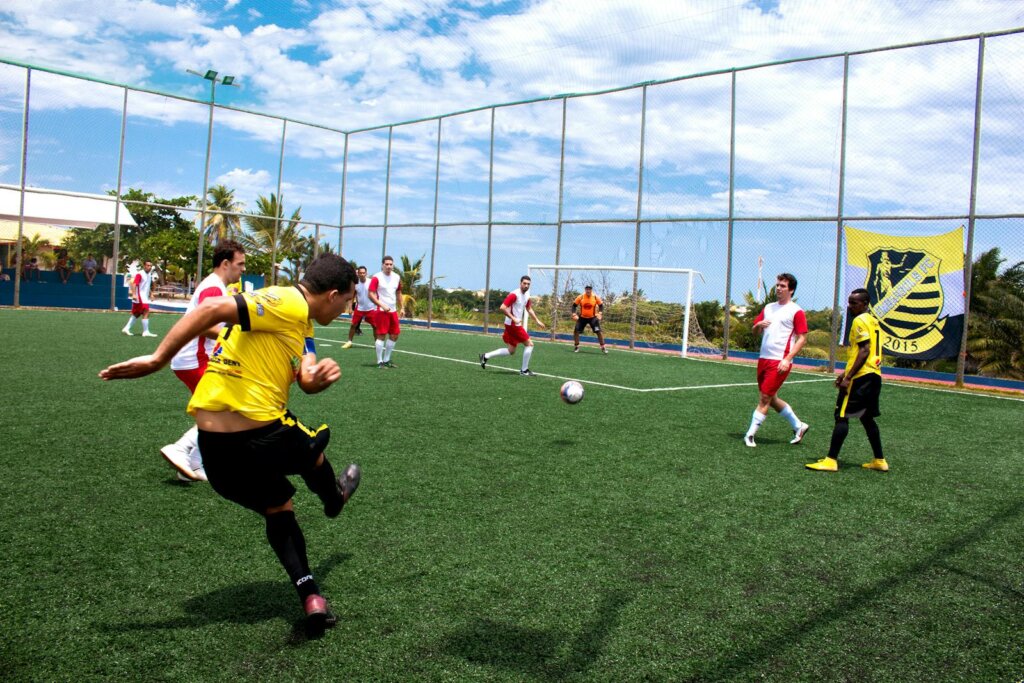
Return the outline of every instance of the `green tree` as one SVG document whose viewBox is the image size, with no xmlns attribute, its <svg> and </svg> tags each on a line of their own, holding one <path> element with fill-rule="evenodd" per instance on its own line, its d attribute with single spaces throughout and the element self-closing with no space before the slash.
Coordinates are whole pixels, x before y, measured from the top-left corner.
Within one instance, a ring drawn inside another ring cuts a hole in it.
<svg viewBox="0 0 1024 683">
<path fill-rule="evenodd" d="M 414 316 L 416 311 L 417 296 L 422 296 L 422 292 L 418 291 L 419 283 L 422 278 L 422 270 L 425 254 L 413 263 L 407 255 L 400 256 L 402 269 L 395 269 L 399 275 L 403 294 L 400 309 L 403 315 Z"/>
<path fill-rule="evenodd" d="M 1024 380 L 1024 262 L 1019 262 L 1000 272 L 999 268 L 1005 261 L 997 247 L 982 254 L 975 262 L 972 271 L 971 314 L 968 347 L 968 365 L 980 374 Z"/>
<path fill-rule="evenodd" d="M 235 200 L 234 190 L 220 184 L 208 188 L 207 219 L 207 225 L 216 244 L 229 239 L 236 239 L 241 235 L 242 229 L 241 217 L 237 214 L 243 210 L 243 203 Z"/>
<path fill-rule="evenodd" d="M 255 210 L 244 217 L 245 230 L 239 240 L 247 251 L 247 270 L 251 272 L 263 272 L 271 282 L 276 282 L 278 266 L 299 257 L 298 251 L 300 235 L 301 207 L 297 208 L 287 220 L 282 201 L 272 192 L 269 198 L 261 195 L 257 199 Z M 255 266 L 249 267 L 249 254 L 257 257 L 256 262 L 260 263 L 261 270 L 257 271 Z M 271 254 L 275 255 L 278 264 L 270 264 Z"/>
</svg>

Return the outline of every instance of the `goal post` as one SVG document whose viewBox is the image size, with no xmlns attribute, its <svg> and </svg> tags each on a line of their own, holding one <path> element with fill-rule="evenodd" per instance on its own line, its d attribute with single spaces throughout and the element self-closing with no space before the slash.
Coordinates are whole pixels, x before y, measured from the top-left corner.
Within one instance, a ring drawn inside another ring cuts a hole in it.
<svg viewBox="0 0 1024 683">
<path fill-rule="evenodd" d="M 553 338 L 571 338 L 575 326 L 571 318 L 573 301 L 583 292 L 586 285 L 592 285 L 594 291 L 604 302 L 602 326 L 605 339 L 620 343 L 627 342 L 630 347 L 666 348 L 677 345 L 683 357 L 687 357 L 694 346 L 712 348 L 701 331 L 693 312 L 693 296 L 696 276 L 703 280 L 701 273 L 695 269 L 571 264 L 547 265 L 528 265 L 534 304 L 537 313 L 550 327 Z"/>
</svg>

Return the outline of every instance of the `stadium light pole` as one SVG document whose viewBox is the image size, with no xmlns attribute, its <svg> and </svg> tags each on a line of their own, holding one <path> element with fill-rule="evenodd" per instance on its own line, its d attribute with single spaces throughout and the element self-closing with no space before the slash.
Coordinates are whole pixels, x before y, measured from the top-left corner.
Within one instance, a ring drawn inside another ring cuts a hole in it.
<svg viewBox="0 0 1024 683">
<path fill-rule="evenodd" d="M 208 133 L 205 160 L 203 185 L 202 187 L 197 266 L 195 282 L 196 287 L 202 278 L 203 255 L 205 238 L 207 201 L 210 163 L 212 143 L 213 120 L 214 116 L 216 86 L 218 82 L 228 86 L 234 86 L 235 76 L 219 76 L 218 72 L 210 69 L 203 73 L 186 68 L 186 72 L 210 81 L 210 89 Z"/>
</svg>

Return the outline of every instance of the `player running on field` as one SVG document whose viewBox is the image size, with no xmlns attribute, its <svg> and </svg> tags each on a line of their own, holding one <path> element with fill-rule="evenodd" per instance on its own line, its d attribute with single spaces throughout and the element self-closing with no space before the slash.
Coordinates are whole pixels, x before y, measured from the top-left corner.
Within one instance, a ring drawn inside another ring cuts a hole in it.
<svg viewBox="0 0 1024 683">
<path fill-rule="evenodd" d="M 360 483 L 360 468 L 353 463 L 337 478 L 324 452 L 331 434 L 326 424 L 314 430 L 304 425 L 286 408 L 290 386 L 294 381 L 307 395 L 322 392 L 340 379 L 341 371 L 334 359 L 317 360 L 313 337 L 313 321 L 327 326 L 346 309 L 354 293 L 356 275 L 351 265 L 338 255 L 324 254 L 311 262 L 297 286 L 276 286 L 233 296 L 209 298 L 178 321 L 152 355 L 141 356 L 106 368 L 99 376 L 106 380 L 141 377 L 160 370 L 185 344 L 216 325 L 225 324 L 216 350 L 187 408 L 198 424 L 198 440 L 211 487 L 220 495 L 263 516 L 267 539 L 296 589 L 306 615 L 308 629 L 315 635 L 336 622 L 310 571 L 304 535 L 297 522 L 292 499 L 296 491 L 287 476 L 300 474 L 308 488 L 320 498 L 326 517 L 337 517 Z"/>
<path fill-rule="evenodd" d="M 213 255 L 214 271 L 202 281 L 193 294 L 185 313 L 191 311 L 208 298 L 228 295 L 234 284 L 238 282 L 245 270 L 245 250 L 238 242 L 226 240 L 218 244 Z M 170 365 L 171 369 L 193 394 L 208 365 L 209 358 L 214 351 L 217 337 L 223 326 L 218 326 L 189 341 L 172 359 Z M 179 479 L 187 481 L 207 481 L 197 441 L 198 437 L 197 428 L 193 426 L 183 434 L 179 440 L 162 448 L 161 455 L 177 470 Z"/>
<path fill-rule="evenodd" d="M 481 367 L 486 369 L 488 360 L 498 357 L 514 355 L 517 346 L 522 344 L 524 348 L 520 376 L 534 376 L 535 374 L 528 368 L 533 350 L 533 344 L 523 323 L 526 315 L 531 315 L 538 325 L 544 330 L 544 325 L 533 310 L 530 299 L 529 291 L 531 284 L 531 278 L 525 275 L 521 278 L 519 289 L 512 292 L 506 297 L 500 308 L 506 314 L 505 323 L 505 329 L 502 339 L 507 344 L 507 348 L 501 348 L 484 354 L 480 354 L 479 358 Z"/>
<path fill-rule="evenodd" d="M 804 313 L 801 307 L 791 300 L 797 287 L 797 279 L 787 272 L 777 276 L 776 289 L 777 301 L 767 304 L 754 320 L 753 329 L 763 335 L 757 369 L 757 378 L 760 396 L 744 441 L 748 447 L 756 447 L 755 434 L 766 418 L 770 406 L 789 422 L 794 431 L 794 436 L 790 443 L 797 444 L 801 442 L 810 427 L 798 418 L 790 405 L 776 396 L 792 368 L 793 359 L 805 344 L 808 330 Z"/>
<path fill-rule="evenodd" d="M 136 319 L 142 318 L 142 337 L 156 337 L 157 335 L 150 332 L 149 325 L 149 318 L 151 298 L 150 294 L 153 277 L 153 262 L 146 260 L 142 270 L 135 273 L 129 281 L 130 297 L 132 301 L 131 314 L 129 320 L 123 328 L 122 333 L 128 336 L 133 336 L 131 329 Z"/>
<path fill-rule="evenodd" d="M 603 300 L 598 296 L 594 294 L 592 285 L 586 284 L 584 293 L 575 298 L 572 307 L 572 319 L 576 321 L 574 332 L 574 353 L 579 352 L 580 335 L 589 324 L 591 330 L 596 333 L 602 353 L 608 353 L 599 321 L 603 320 Z"/>
<path fill-rule="evenodd" d="M 357 271 L 358 280 L 356 284 L 355 303 L 352 314 L 350 326 L 348 333 L 348 338 L 341 348 L 346 349 L 351 348 L 355 334 L 360 333 L 360 323 L 365 317 L 372 329 L 374 321 L 374 313 L 377 307 L 370 299 L 368 295 L 369 282 L 367 278 L 367 268 L 363 266 L 358 266 Z"/>
<path fill-rule="evenodd" d="M 373 276 L 368 287 L 368 297 L 376 307 L 372 322 L 375 330 L 375 348 L 378 368 L 395 368 L 390 358 L 400 333 L 399 316 L 402 297 L 400 276 L 394 272 L 394 259 L 390 256 L 385 256 L 382 261 L 382 270 Z"/>
</svg>

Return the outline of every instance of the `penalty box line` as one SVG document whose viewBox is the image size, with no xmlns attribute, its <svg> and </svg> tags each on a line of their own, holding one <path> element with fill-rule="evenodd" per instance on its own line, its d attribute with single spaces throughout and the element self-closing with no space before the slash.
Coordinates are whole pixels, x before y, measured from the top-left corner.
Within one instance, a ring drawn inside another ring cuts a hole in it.
<svg viewBox="0 0 1024 683">
<path fill-rule="evenodd" d="M 723 384 L 668 387 L 640 388 L 595 381 L 572 377 L 536 372 L 536 376 L 545 377 L 563 381 L 571 380 L 580 382 L 585 385 L 599 386 L 637 393 L 647 393 L 670 392 L 739 387 L 757 387 L 756 382 L 727 383 Z M 471 365 L 479 365 L 478 361 L 447 357 L 394 348 L 393 352 L 419 357 Z M 834 381 L 827 377 L 813 379 L 788 381 L 787 385 L 792 384 Z M 495 370 L 518 373 L 516 369 L 497 365 L 488 367 Z M 345 343 L 331 338 L 315 337 L 318 342 Z M 372 345 L 353 343 L 353 347 L 372 349 Z"/>
</svg>

